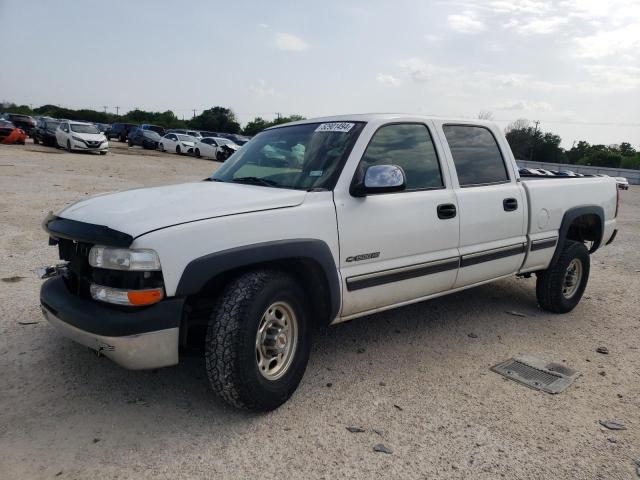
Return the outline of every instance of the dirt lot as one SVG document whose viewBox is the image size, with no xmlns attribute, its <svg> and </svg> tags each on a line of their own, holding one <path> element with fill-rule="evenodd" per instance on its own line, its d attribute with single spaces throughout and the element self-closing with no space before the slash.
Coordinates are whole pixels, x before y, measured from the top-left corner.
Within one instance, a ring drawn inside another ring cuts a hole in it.
<svg viewBox="0 0 640 480">
<path fill-rule="evenodd" d="M 0 477 L 4 479 L 65 478 L 452 478 L 635 479 L 635 460 L 640 461 L 640 249 L 640 188 L 634 187 L 624 194 L 618 239 L 592 257 L 592 272 L 585 298 L 571 314 L 559 316 L 540 311 L 535 303 L 535 279 L 509 279 L 461 293 L 318 331 L 308 370 L 296 395 L 280 409 L 265 416 L 235 411 L 218 403 L 208 388 L 202 359 L 189 356 L 178 366 L 157 371 L 129 372 L 56 334 L 40 314 L 38 302 L 39 282 L 33 268 L 57 260 L 56 249 L 49 246 L 39 223 L 47 213 L 82 197 L 106 191 L 200 179 L 216 168 L 217 163 L 117 146 L 107 157 L 70 153 L 29 145 L 0 147 L 0 256 L 0 301 L 4 314 L 0 320 Z M 555 396 L 537 392 L 497 376 L 488 367 L 521 352 L 568 364 L 583 374 L 566 392 Z M 608 418 L 625 423 L 627 431 L 607 431 L 597 423 Z M 393 454 L 375 453 L 372 447 L 382 442 Z M 349 433 L 346 426 L 361 426 L 365 433 Z M 597 346 L 607 346 L 609 355 L 596 354 Z"/>
</svg>

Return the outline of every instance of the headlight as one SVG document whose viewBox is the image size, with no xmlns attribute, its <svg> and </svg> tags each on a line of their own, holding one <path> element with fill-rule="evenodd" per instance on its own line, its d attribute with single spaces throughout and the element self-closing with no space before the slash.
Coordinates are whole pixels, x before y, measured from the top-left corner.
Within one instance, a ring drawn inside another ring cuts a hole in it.
<svg viewBox="0 0 640 480">
<path fill-rule="evenodd" d="M 72 139 L 76 141 L 84 143 L 84 140 L 81 138 L 74 136 L 72 136 Z"/>
<path fill-rule="evenodd" d="M 160 260 L 157 254 L 154 250 L 146 249 L 126 249 L 97 246 L 93 246 L 89 253 L 89 264 L 93 267 L 107 269 L 131 271 L 157 271 L 161 270 Z"/>
</svg>

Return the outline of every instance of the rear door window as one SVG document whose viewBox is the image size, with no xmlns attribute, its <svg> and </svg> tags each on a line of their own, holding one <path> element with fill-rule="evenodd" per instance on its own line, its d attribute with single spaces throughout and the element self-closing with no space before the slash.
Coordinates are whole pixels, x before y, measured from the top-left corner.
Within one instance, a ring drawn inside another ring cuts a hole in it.
<svg viewBox="0 0 640 480">
<path fill-rule="evenodd" d="M 503 157 L 496 140 L 490 130 L 482 126 L 466 125 L 444 125 L 443 130 L 452 155 L 458 178 L 461 187 L 475 186 L 508 182 L 509 178 Z"/>
</svg>

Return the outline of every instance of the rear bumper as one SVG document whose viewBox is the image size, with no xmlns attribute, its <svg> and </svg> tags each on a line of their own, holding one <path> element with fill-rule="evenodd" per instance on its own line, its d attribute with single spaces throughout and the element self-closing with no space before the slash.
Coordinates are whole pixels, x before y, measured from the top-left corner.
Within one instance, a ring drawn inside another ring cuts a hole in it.
<svg viewBox="0 0 640 480">
<path fill-rule="evenodd" d="M 178 364 L 179 328 L 184 300 L 180 298 L 167 299 L 152 306 L 142 309 L 118 310 L 91 300 L 80 298 L 70 293 L 67 289 L 62 278 L 56 277 L 46 280 L 41 289 L 41 306 L 44 315 L 51 325 L 63 335 L 102 354 L 127 369 L 151 369 Z"/>
</svg>

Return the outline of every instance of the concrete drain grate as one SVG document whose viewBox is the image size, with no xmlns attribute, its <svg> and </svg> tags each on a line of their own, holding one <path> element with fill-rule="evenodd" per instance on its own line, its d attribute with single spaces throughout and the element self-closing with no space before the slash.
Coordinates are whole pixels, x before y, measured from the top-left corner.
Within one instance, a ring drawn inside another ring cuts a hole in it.
<svg viewBox="0 0 640 480">
<path fill-rule="evenodd" d="M 518 356 L 500 363 L 492 367 L 491 370 L 507 378 L 523 384 L 531 388 L 554 394 L 562 392 L 574 382 L 580 375 L 580 373 L 561 364 L 547 362 L 537 358 L 529 356 Z"/>
</svg>

